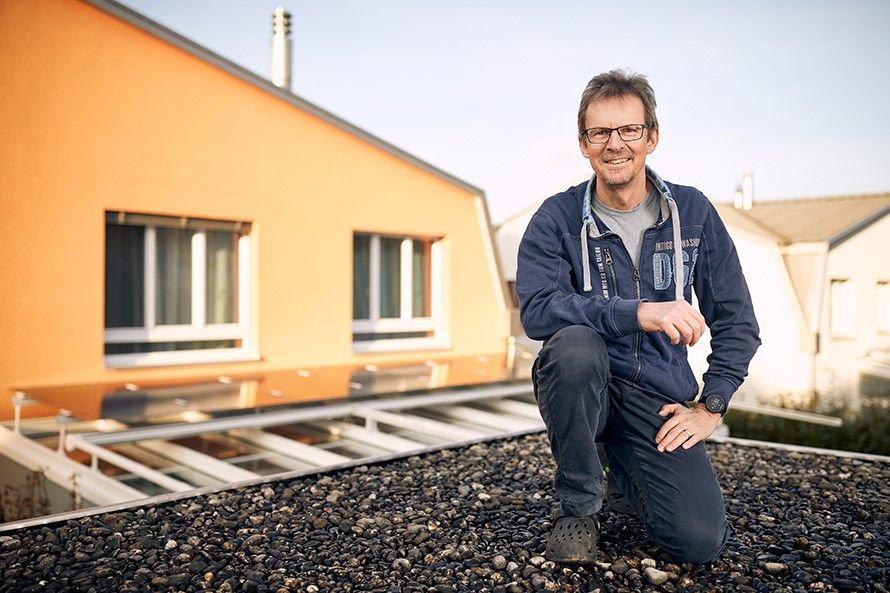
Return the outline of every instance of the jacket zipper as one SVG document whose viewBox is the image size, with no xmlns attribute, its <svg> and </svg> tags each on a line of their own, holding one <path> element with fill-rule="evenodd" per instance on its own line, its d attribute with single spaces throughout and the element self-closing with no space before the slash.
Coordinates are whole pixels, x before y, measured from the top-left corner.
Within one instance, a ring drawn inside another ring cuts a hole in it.
<svg viewBox="0 0 890 593">
<path fill-rule="evenodd" d="M 609 249 L 605 247 L 604 251 L 605 255 L 605 262 L 609 269 L 610 274 L 612 283 L 616 296 L 620 296 L 619 288 L 613 265 L 612 257 Z"/>
<path fill-rule="evenodd" d="M 634 333 L 634 346 L 633 350 L 636 366 L 636 370 L 631 380 L 633 382 L 637 381 L 641 373 L 642 368 L 640 355 L 641 339 L 641 332 Z M 635 283 L 636 298 L 640 300 L 641 296 L 640 275 L 639 268 L 635 266 L 633 270 L 634 283 Z"/>
</svg>

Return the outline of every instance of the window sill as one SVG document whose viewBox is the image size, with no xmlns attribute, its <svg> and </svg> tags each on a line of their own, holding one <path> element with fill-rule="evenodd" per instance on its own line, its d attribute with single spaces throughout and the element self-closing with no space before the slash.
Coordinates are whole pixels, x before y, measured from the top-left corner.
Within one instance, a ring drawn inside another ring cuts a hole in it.
<svg viewBox="0 0 890 593">
<path fill-rule="evenodd" d="M 225 363 L 244 362 L 251 362 L 260 360 L 259 355 L 240 349 L 230 350 L 203 350 L 183 352 L 158 352 L 148 353 L 105 355 L 104 364 L 106 368 L 118 369 L 162 367 Z"/>
<path fill-rule="evenodd" d="M 371 341 L 353 342 L 353 352 L 359 354 L 402 352 L 409 352 L 429 350 L 446 350 L 451 348 L 451 344 L 445 340 L 433 338 L 424 338 L 420 339 L 390 339 Z"/>
</svg>

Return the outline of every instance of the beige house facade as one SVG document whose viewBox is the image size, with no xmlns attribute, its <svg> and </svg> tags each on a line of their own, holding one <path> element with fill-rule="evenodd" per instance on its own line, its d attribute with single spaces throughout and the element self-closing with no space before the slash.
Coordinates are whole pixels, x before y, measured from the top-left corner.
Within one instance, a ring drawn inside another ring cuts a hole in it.
<svg viewBox="0 0 890 593">
<path fill-rule="evenodd" d="M 817 408 L 846 402 L 855 409 L 864 398 L 881 399 L 890 396 L 890 291 L 890 260 L 886 257 L 890 224 L 890 193 L 810 199 L 785 200 L 756 203 L 749 209 L 718 208 L 735 238 L 740 252 L 750 263 L 745 267 L 764 334 L 764 346 L 757 359 L 771 358 L 775 367 L 771 372 L 774 392 L 806 396 Z M 758 234 L 757 242 L 771 241 L 784 264 L 780 270 L 785 277 L 781 284 L 764 278 L 770 267 L 764 257 L 752 257 L 756 243 L 750 234 Z M 784 329 L 773 347 L 770 343 L 773 323 Z M 794 299 L 787 305 L 776 301 L 786 292 Z M 793 311 L 795 337 L 789 321 L 780 319 Z"/>
</svg>

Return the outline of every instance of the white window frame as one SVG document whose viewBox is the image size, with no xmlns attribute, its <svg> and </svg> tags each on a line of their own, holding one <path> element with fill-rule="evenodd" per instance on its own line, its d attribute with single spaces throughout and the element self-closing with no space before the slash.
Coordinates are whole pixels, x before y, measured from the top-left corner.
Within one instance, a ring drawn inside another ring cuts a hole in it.
<svg viewBox="0 0 890 593">
<path fill-rule="evenodd" d="M 369 283 L 370 319 L 352 319 L 352 334 L 431 332 L 431 337 L 388 338 L 371 340 L 353 341 L 353 351 L 357 353 L 369 353 L 437 349 L 448 348 L 444 331 L 443 316 L 442 243 L 440 239 L 411 236 L 398 236 L 372 233 L 356 232 L 354 236 L 361 235 L 370 238 L 369 252 L 370 256 Z M 396 318 L 380 318 L 381 273 L 380 248 L 381 238 L 399 239 L 401 252 L 400 265 L 400 316 Z M 413 300 L 412 295 L 413 277 L 412 260 L 414 240 L 430 242 L 430 317 L 413 318 Z"/>
<path fill-rule="evenodd" d="M 881 280 L 876 283 L 875 299 L 876 297 L 876 324 L 877 332 L 883 334 L 890 333 L 890 281 L 885 280 Z"/>
<path fill-rule="evenodd" d="M 830 283 L 830 330 L 833 338 L 853 338 L 855 334 L 855 294 L 852 280 L 846 279 L 832 279 Z"/>
<path fill-rule="evenodd" d="M 144 343 L 237 340 L 241 341 L 241 347 L 134 353 L 104 354 L 104 363 L 107 368 L 127 368 L 200 364 L 254 360 L 258 359 L 250 338 L 250 269 L 251 247 L 249 232 L 238 238 L 238 323 L 206 324 L 206 233 L 208 229 L 196 228 L 192 238 L 192 264 L 191 279 L 192 287 L 191 324 L 157 326 L 155 317 L 156 229 L 161 225 L 129 223 L 144 228 L 144 327 L 104 328 L 104 344 L 140 342 Z M 145 215 L 140 217 L 149 220 L 181 220 L 176 218 Z"/>
</svg>

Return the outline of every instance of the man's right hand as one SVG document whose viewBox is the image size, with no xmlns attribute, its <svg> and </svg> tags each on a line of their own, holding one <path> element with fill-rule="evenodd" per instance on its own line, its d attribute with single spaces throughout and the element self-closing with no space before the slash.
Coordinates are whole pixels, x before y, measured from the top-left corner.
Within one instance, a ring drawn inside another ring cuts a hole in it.
<svg viewBox="0 0 890 593">
<path fill-rule="evenodd" d="M 665 333 L 674 345 L 681 343 L 688 346 L 694 346 L 707 328 L 703 315 L 684 300 L 679 301 L 657 302 L 641 302 L 638 311 L 638 319 L 641 327 L 644 331 L 651 332 L 660 331 Z"/>
</svg>

